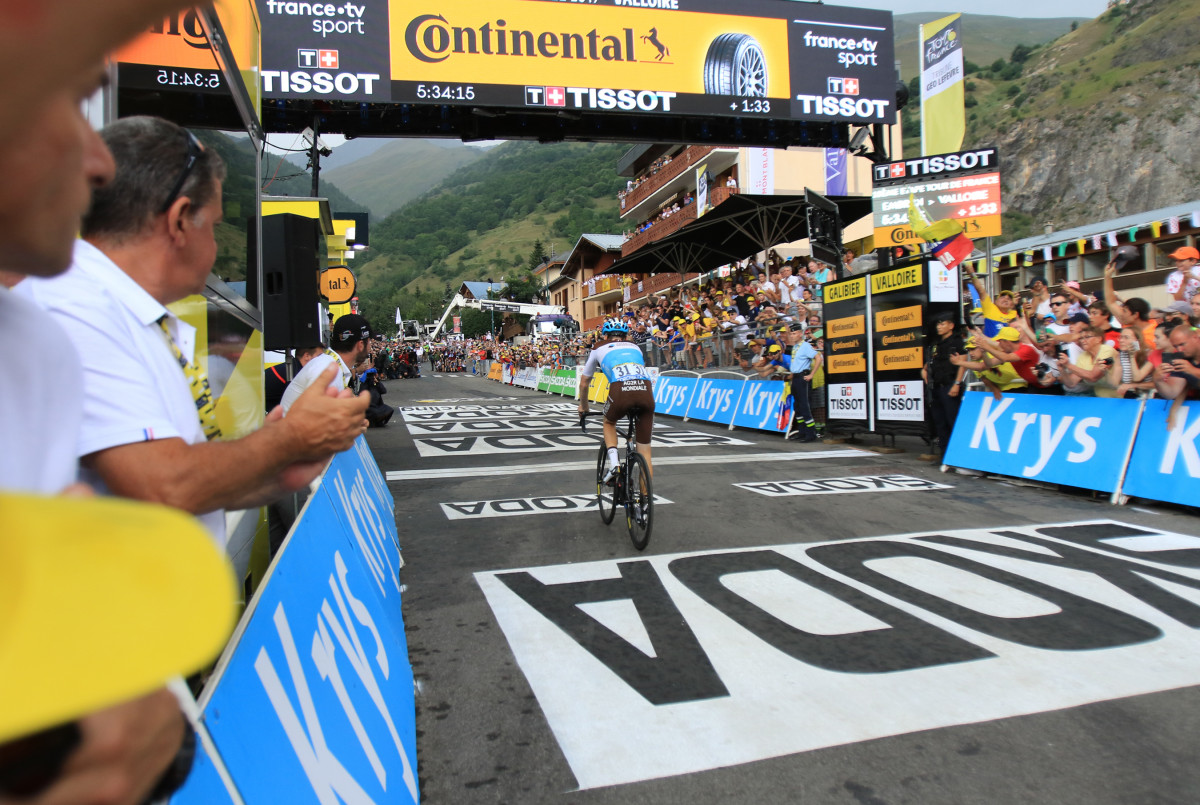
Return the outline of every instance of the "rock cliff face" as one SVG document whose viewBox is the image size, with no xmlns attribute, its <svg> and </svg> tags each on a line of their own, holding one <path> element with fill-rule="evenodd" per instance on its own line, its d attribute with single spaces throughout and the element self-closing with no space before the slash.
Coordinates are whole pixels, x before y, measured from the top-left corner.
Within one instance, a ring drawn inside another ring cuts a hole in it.
<svg viewBox="0 0 1200 805">
<path fill-rule="evenodd" d="M 1047 221 L 1057 229 L 1200 199 L 1200 27 L 1193 0 L 1135 0 L 1087 25 L 1108 27 L 1089 44 L 1083 27 L 1053 45 L 1027 71 L 1021 90 L 1030 110 L 997 132 L 994 140 L 1002 152 L 1006 209 L 1033 215 L 1035 232 Z"/>
</svg>

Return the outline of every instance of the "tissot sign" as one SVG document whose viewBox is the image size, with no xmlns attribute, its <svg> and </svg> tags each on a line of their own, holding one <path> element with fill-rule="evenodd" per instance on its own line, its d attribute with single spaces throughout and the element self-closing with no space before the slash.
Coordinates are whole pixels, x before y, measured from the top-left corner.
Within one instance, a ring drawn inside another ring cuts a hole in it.
<svg viewBox="0 0 1200 805">
<path fill-rule="evenodd" d="M 962 222 L 967 236 L 973 238 L 1001 235 L 1001 178 L 998 152 L 994 147 L 969 151 L 920 157 L 875 165 L 873 171 L 873 208 L 876 243 L 880 245 L 901 245 L 921 242 L 909 225 L 909 196 L 931 221 L 954 219 Z"/>
<path fill-rule="evenodd" d="M 822 5 L 799 5 L 781 0 L 746 0 L 733 6 L 716 0 L 608 0 L 570 4 L 559 0 L 437 0 L 368 0 L 321 3 L 257 0 L 263 21 L 264 91 L 267 98 L 304 98 L 512 108 L 529 111 L 617 112 L 630 114 L 709 115 L 842 122 L 896 122 L 891 13 Z"/>
</svg>

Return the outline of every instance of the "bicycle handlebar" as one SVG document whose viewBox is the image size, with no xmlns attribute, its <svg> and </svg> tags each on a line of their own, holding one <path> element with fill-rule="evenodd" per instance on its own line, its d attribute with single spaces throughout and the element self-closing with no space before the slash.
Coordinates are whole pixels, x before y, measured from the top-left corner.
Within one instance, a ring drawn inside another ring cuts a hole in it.
<svg viewBox="0 0 1200 805">
<path fill-rule="evenodd" d="M 580 414 L 579 423 L 582 432 L 586 434 L 586 418 L 590 416 L 603 416 L 603 412 L 589 410 Z"/>
</svg>

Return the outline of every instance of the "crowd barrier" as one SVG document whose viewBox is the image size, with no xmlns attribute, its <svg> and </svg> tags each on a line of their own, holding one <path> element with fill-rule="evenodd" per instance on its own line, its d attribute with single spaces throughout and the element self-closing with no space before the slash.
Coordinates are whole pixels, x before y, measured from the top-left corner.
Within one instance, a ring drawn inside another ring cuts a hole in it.
<svg viewBox="0 0 1200 805">
<path fill-rule="evenodd" d="M 418 802 L 414 693 L 401 610 L 400 551 L 392 498 L 364 439 L 360 437 L 354 448 L 336 457 L 321 479 L 255 595 L 201 697 L 200 749 L 195 772 L 171 800 L 172 805 L 248 803 Z"/>
<path fill-rule="evenodd" d="M 1167 429 L 1168 401 L 1007 394 L 997 401 L 990 392 L 968 392 L 964 398 L 944 460 L 947 465 L 997 474 L 1112 493 L 1114 503 L 1130 496 L 1191 506 L 1200 501 L 1200 403 L 1184 403 L 1173 428 Z"/>
<path fill-rule="evenodd" d="M 712 378 L 701 376 L 662 375 L 657 368 L 649 367 L 657 414 L 763 431 L 782 433 L 787 431 L 791 409 L 787 384 L 782 381 L 753 378 Z M 497 372 L 495 363 L 488 376 L 509 384 L 574 398 L 577 390 L 578 377 L 576 368 L 558 369 L 547 367 L 517 369 L 505 374 Z M 608 384 L 602 373 L 593 377 L 589 390 L 589 401 L 601 404 L 607 400 Z"/>
</svg>

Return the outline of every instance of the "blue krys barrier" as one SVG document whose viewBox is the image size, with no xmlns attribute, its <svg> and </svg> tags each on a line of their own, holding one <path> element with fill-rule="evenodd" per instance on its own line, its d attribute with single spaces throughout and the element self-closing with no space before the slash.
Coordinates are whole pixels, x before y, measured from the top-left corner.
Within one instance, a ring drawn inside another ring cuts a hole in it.
<svg viewBox="0 0 1200 805">
<path fill-rule="evenodd" d="M 171 798 L 171 803 L 186 803 L 190 805 L 230 805 L 234 802 L 219 774 L 203 742 L 198 741 L 191 771 L 185 783 Z"/>
<path fill-rule="evenodd" d="M 1167 430 L 1167 413 L 1170 403 L 1162 400 L 1149 400 L 1137 432 L 1132 456 L 1122 492 L 1127 495 L 1191 506 L 1200 506 L 1200 403 L 1185 403 L 1178 415 L 1173 429 Z"/>
<path fill-rule="evenodd" d="M 248 609 L 204 701 L 203 720 L 220 757 L 247 805 L 261 803 L 418 802 L 413 678 L 407 655 L 398 573 L 401 564 L 391 496 L 363 438 L 354 447 L 333 460 Z M 204 775 L 173 798 L 173 804 L 221 801 L 204 797 L 212 775 Z"/>
<path fill-rule="evenodd" d="M 787 397 L 788 389 L 784 381 L 766 380 L 709 379 L 683 376 L 656 375 L 652 381 L 657 416 L 664 415 L 780 433 L 786 430 L 787 419 L 780 419 L 780 409 Z M 557 377 L 551 370 L 542 369 L 529 381 L 541 389 L 571 397 L 576 394 L 576 369 L 559 370 Z"/>
<path fill-rule="evenodd" d="M 731 424 L 737 411 L 737 405 L 746 387 L 746 381 L 730 379 L 713 379 L 697 378 L 686 414 L 688 418 L 714 423 Z"/>
<path fill-rule="evenodd" d="M 780 410 L 787 393 L 787 385 L 783 381 L 763 380 L 707 380 L 703 378 L 661 376 L 653 383 L 657 415 L 680 416 L 752 429 L 782 433 L 786 428 L 786 419 L 781 427 Z"/>
<path fill-rule="evenodd" d="M 655 401 L 655 415 L 662 415 L 682 417 L 686 414 L 696 387 L 697 379 L 692 377 L 660 376 L 653 384 L 653 393 Z"/>
<path fill-rule="evenodd" d="M 964 398 L 945 457 L 945 464 L 999 474 L 1110 492 L 1117 490 L 1134 435 L 1140 406 L 1139 401 L 1085 397 L 1065 397 L 1009 393 L 997 401 L 990 392 L 969 392 Z"/>
<path fill-rule="evenodd" d="M 740 399 L 732 422 L 733 426 L 783 433 L 787 427 L 781 427 L 780 408 L 788 390 L 787 385 L 782 381 L 753 379 L 745 382 L 745 388 Z"/>
</svg>

